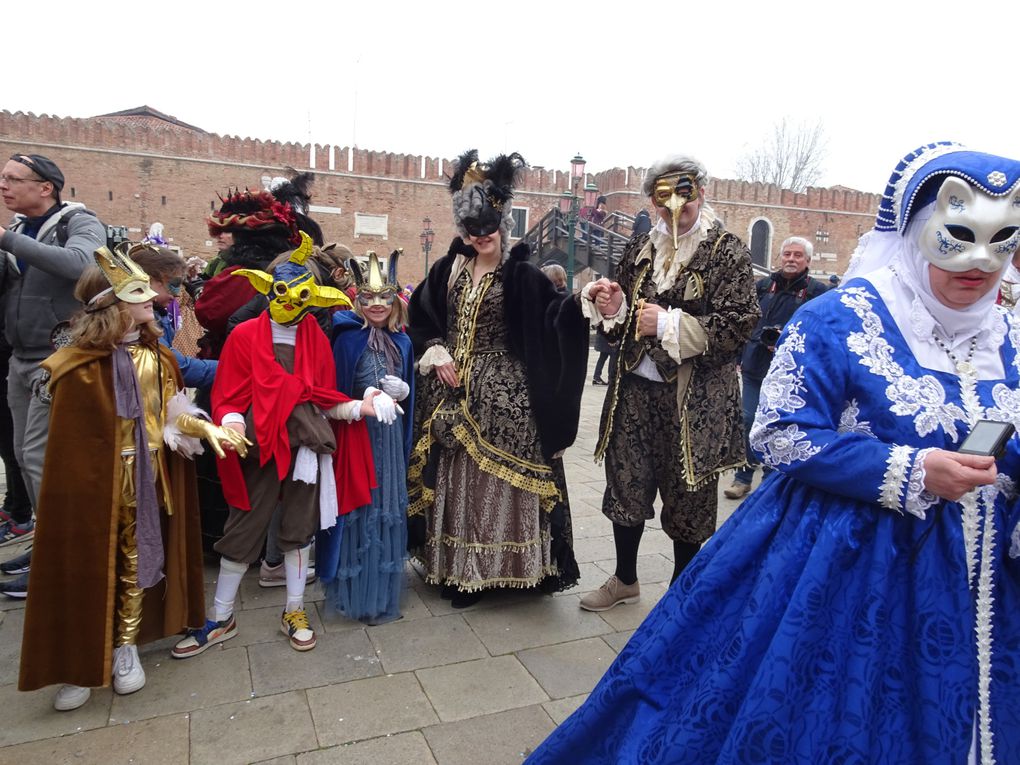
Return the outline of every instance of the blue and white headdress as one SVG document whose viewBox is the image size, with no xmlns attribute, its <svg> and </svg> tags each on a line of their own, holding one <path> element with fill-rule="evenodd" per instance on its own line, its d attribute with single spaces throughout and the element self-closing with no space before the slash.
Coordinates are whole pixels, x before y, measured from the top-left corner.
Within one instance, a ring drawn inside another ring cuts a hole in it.
<svg viewBox="0 0 1020 765">
<path fill-rule="evenodd" d="M 952 142 L 938 142 L 925 145 L 906 155 L 895 168 L 885 189 L 876 219 L 875 231 L 894 231 L 902 235 L 915 211 L 934 201 L 943 180 L 950 175 L 961 178 L 990 196 L 1001 197 L 1014 192 L 1020 184 L 1020 162 L 1002 157 L 968 150 L 963 145 Z"/>
</svg>

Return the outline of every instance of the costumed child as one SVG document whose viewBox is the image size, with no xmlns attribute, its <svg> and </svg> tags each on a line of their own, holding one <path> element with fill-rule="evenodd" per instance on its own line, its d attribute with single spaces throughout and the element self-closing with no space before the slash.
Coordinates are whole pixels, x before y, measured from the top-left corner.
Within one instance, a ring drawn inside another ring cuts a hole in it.
<svg viewBox="0 0 1020 765">
<path fill-rule="evenodd" d="M 188 458 L 202 449 L 195 436 L 205 437 L 222 457 L 223 444 L 244 454 L 245 442 L 240 435 L 211 425 L 186 399 L 179 370 L 170 349 L 156 342 L 161 332 L 152 315 L 154 292 L 145 273 L 125 254 L 126 247 L 112 253 L 104 247 L 94 253 L 99 267 L 86 270 L 74 293 L 86 309 L 73 320 L 65 346 L 42 363 L 50 378 L 35 394 L 52 397 L 52 412 L 30 579 L 32 595 L 27 604 L 19 689 L 27 691 L 62 682 L 53 706 L 63 712 L 86 704 L 94 687 L 110 685 L 120 695 L 142 689 L 146 678 L 135 646 L 175 634 L 203 621 L 203 575 L 194 469 Z"/>
<path fill-rule="evenodd" d="M 212 392 L 213 420 L 256 442 L 243 459 L 230 455 L 217 466 L 230 510 L 222 537 L 213 548 L 222 555 L 212 611 L 204 626 L 191 632 L 172 649 L 174 658 L 189 658 L 237 634 L 234 603 L 244 572 L 260 555 L 274 510 L 282 507 L 278 543 L 284 554 L 287 596 L 280 627 L 296 651 L 309 651 L 317 644 L 303 604 L 310 543 L 317 529 L 334 526 L 338 514 L 370 502 L 375 472 L 363 416 L 392 417 L 394 404 L 388 395 L 370 388 L 361 402 L 336 391 L 336 374 L 329 342 L 310 310 L 318 306 L 351 305 L 344 294 L 333 288 L 319 286 L 304 263 L 314 250 L 311 239 L 302 231 L 300 247 L 271 274 L 245 268 L 233 272 L 270 297 L 269 311 L 239 325 L 226 339 Z M 328 418 L 345 421 L 332 425 Z"/>
<path fill-rule="evenodd" d="M 327 612 L 338 611 L 353 619 L 374 625 L 401 619 L 400 605 L 407 548 L 407 462 L 411 446 L 413 398 L 413 356 L 409 337 L 401 330 L 407 320 L 407 306 L 401 298 L 397 272 L 398 250 L 388 258 L 386 278 L 375 253 L 370 253 L 366 274 L 351 260 L 351 269 L 358 288 L 354 311 L 335 313 L 333 349 L 337 372 L 337 388 L 354 398 L 371 388 L 379 388 L 403 405 L 408 415 L 396 414 L 397 428 L 377 422 L 367 422 L 378 487 L 372 490 L 371 501 L 343 516 L 335 528 L 320 533 L 316 547 L 317 568 L 325 588 Z"/>
</svg>

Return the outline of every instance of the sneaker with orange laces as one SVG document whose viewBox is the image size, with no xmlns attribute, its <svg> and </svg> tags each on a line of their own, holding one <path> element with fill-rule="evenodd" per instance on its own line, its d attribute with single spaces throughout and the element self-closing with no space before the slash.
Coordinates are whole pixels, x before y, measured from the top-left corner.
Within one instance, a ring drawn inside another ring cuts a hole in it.
<svg viewBox="0 0 1020 765">
<path fill-rule="evenodd" d="M 289 637 L 291 647 L 298 651 L 308 651 L 314 648 L 316 644 L 316 637 L 310 625 L 306 611 L 301 609 L 290 611 L 285 611 L 282 616 L 281 625 L 281 631 Z"/>
</svg>

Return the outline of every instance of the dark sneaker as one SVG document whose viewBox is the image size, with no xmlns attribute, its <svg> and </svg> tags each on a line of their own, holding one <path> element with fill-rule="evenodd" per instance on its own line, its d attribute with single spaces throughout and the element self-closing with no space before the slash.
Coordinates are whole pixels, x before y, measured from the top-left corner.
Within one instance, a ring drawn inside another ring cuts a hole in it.
<svg viewBox="0 0 1020 765">
<path fill-rule="evenodd" d="M 32 539 L 34 532 L 34 521 L 30 520 L 24 524 L 17 524 L 12 521 L 8 521 L 4 523 L 0 523 L 0 547 L 10 544 L 25 541 Z"/>
<path fill-rule="evenodd" d="M 237 627 L 234 614 L 222 621 L 208 620 L 202 628 L 188 630 L 187 636 L 176 644 L 171 652 L 172 657 L 178 659 L 186 658 L 200 654 L 210 647 L 233 637 L 237 635 Z"/>
<path fill-rule="evenodd" d="M 11 576 L 28 573 L 30 568 L 32 552 L 30 547 L 30 549 L 18 556 L 10 560 L 0 563 L 0 573 Z"/>
<path fill-rule="evenodd" d="M 10 598 L 23 599 L 27 598 L 29 575 L 26 573 L 12 580 L 0 583 L 0 593 Z"/>
</svg>

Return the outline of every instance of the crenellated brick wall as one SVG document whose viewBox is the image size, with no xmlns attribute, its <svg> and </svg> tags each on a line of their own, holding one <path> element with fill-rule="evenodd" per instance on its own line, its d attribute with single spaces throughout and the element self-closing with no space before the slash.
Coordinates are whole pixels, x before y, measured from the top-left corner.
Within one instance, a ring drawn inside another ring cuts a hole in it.
<svg viewBox="0 0 1020 765">
<path fill-rule="evenodd" d="M 167 235 L 188 254 L 215 255 L 204 220 L 227 187 L 261 187 L 264 178 L 285 175 L 287 167 L 316 172 L 313 203 L 332 210 L 314 213 L 329 240 L 345 242 L 358 254 L 370 249 L 383 252 L 403 246 L 402 279 L 417 282 L 425 270 L 419 239 L 423 217 L 430 217 L 436 234 L 432 260 L 443 254 L 454 233 L 445 176 L 450 159 L 317 144 L 287 143 L 204 133 L 151 119 L 72 118 L 0 110 L 0 146 L 8 152 L 43 153 L 59 164 L 67 180 L 63 198 L 85 203 L 107 223 L 136 229 L 135 239 L 154 221 L 163 222 Z M 815 244 L 818 251 L 838 253 L 838 261 L 813 265 L 841 273 L 860 233 L 869 229 L 880 197 L 855 190 L 811 188 L 800 194 L 768 185 L 714 178 L 705 195 L 732 231 L 747 241 L 753 221 L 764 218 L 772 225 L 772 252 L 786 236 L 828 234 L 828 242 Z M 513 206 L 528 208 L 529 226 L 554 206 L 569 183 L 568 172 L 534 168 L 526 170 Z M 632 214 L 648 203 L 639 192 L 645 169 L 632 167 L 607 170 L 587 176 L 608 199 L 609 208 Z M 355 212 L 388 216 L 388 238 L 365 235 L 355 239 Z"/>
</svg>

